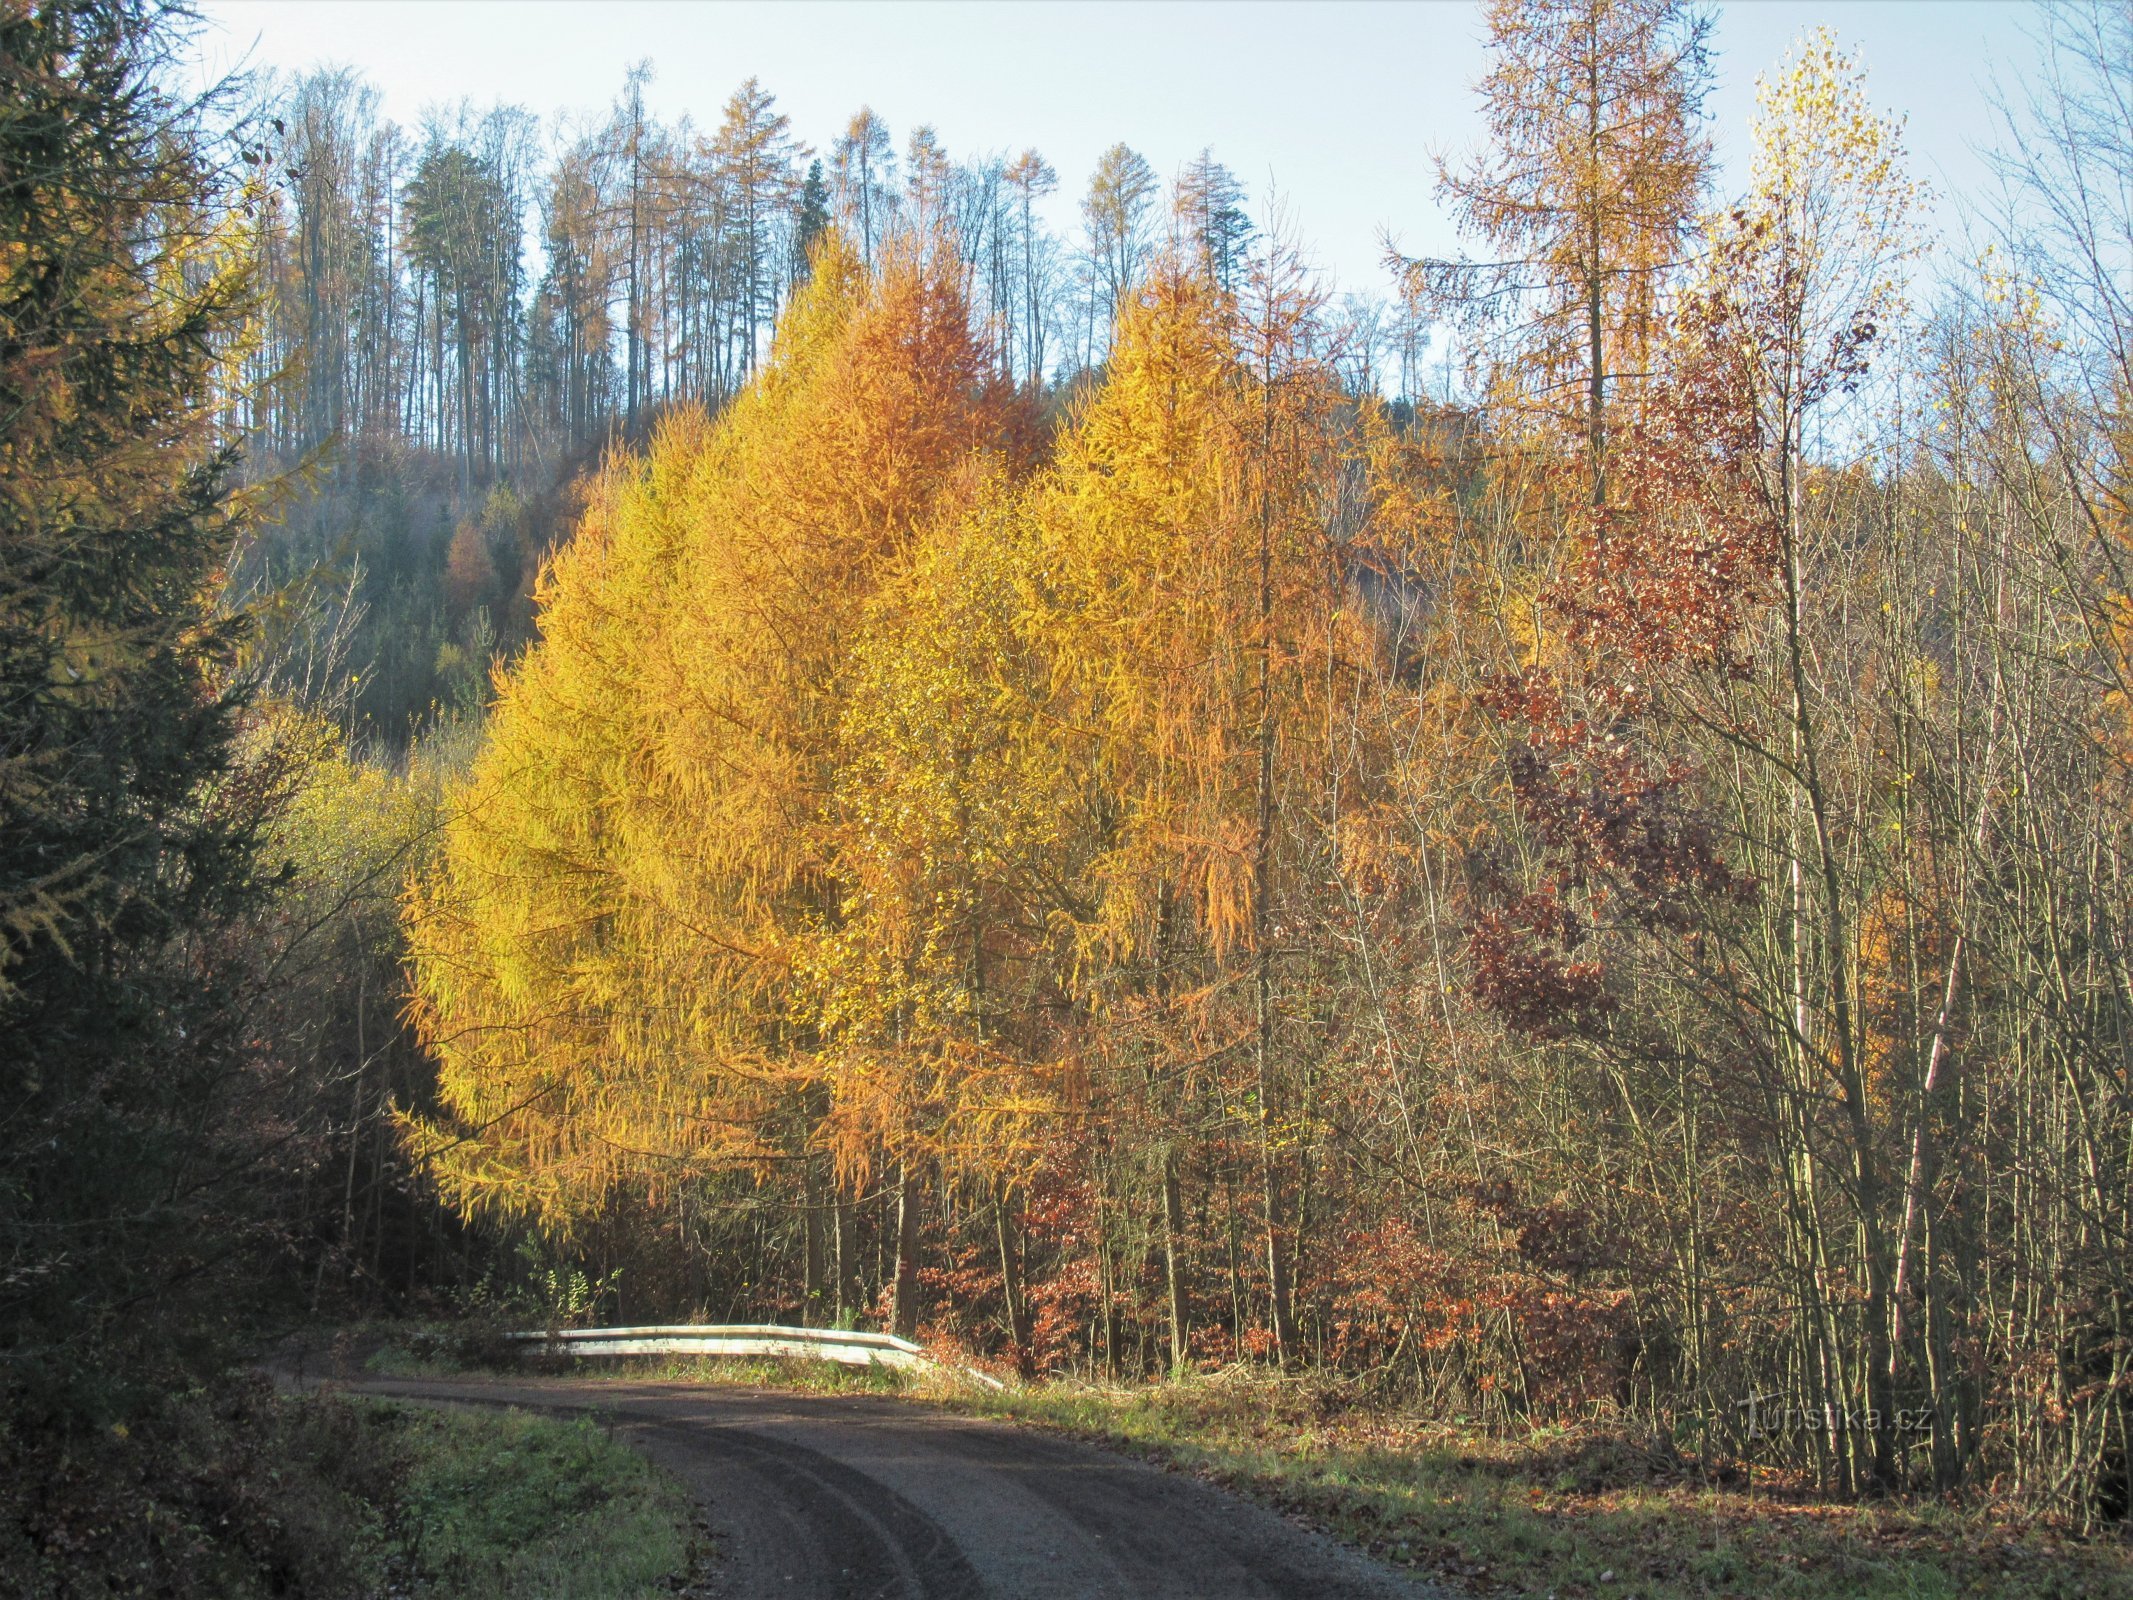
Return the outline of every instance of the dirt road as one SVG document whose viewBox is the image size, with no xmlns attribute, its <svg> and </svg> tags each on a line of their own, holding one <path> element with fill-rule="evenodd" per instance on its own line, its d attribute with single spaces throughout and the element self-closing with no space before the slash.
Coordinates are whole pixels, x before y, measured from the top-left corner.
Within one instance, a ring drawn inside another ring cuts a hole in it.
<svg viewBox="0 0 2133 1600">
<path fill-rule="evenodd" d="M 675 1383 L 524 1379 L 432 1380 L 361 1378 L 334 1387 L 419 1400 L 594 1411 L 703 1497 L 719 1547 L 718 1580 L 724 1595 L 802 1600 L 1091 1600 L 1095 1597 L 1203 1597 L 1207 1600 L 1418 1598 L 1435 1593 L 1330 1541 L 1204 1484 L 1070 1441 L 882 1398 L 802 1395 Z"/>
</svg>

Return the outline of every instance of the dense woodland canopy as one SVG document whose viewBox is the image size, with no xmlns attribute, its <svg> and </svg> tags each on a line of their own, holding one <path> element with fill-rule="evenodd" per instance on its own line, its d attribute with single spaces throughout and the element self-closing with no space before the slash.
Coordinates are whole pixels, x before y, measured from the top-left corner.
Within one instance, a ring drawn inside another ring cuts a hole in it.
<svg viewBox="0 0 2133 1600">
<path fill-rule="evenodd" d="M 1745 186 L 1724 190 L 1699 111 L 1710 71 L 1702 18 L 1666 0 L 1499 0 L 1483 154 L 1443 175 L 1481 258 L 1395 263 L 1411 321 L 1461 330 L 1470 400 L 1388 404 L 1359 327 L 1204 165 L 1164 205 L 1125 151 L 1091 182 L 1078 301 L 1026 308 L 999 252 L 1059 256 L 1002 227 L 981 170 L 932 183 L 922 135 L 899 208 L 850 176 L 886 149 L 869 125 L 839 147 L 829 216 L 762 366 L 730 402 L 715 378 L 591 480 L 582 521 L 539 580 L 539 642 L 500 676 L 481 747 L 407 906 L 419 1031 L 438 1061 L 440 1110 L 405 1125 L 450 1206 L 533 1228 L 622 1273 L 621 1305 L 890 1320 L 1020 1362 L 1133 1373 L 1245 1359 L 1352 1367 L 1458 1412 L 1531 1421 L 1615 1407 L 1696 1448 L 1785 1458 L 1839 1491 L 1999 1475 L 2076 1516 L 2123 1514 L 2126 1502 L 2127 979 L 2118 335 L 2096 164 L 2127 149 L 2107 106 L 2130 63 L 2115 13 L 2060 17 L 2063 76 L 2008 171 L 2052 228 L 1924 300 L 1920 200 L 1895 122 L 1833 41 L 1811 34 L 1765 77 Z M 1023 316 L 1060 328 L 1081 376 L 1059 403 Z"/>
<path fill-rule="evenodd" d="M 255 827 L 270 868 L 237 971 L 296 1295 L 315 1306 L 539 1289 L 549 1314 L 865 1322 L 1032 1371 L 1146 1376 L 1244 1362 L 1331 1369 L 1444 1414 L 1513 1426 L 1607 1415 L 1708 1457 L 1780 1465 L 1840 1494 L 1986 1483 L 2081 1526 L 2133 1510 L 2133 1036 L 2128 503 L 2133 25 L 2114 7 L 2050 12 L 2047 66 L 2008 116 L 2001 243 L 1961 267 L 1928 235 L 1898 120 L 1831 36 L 1812 32 L 1763 76 L 1748 170 L 1712 165 L 1707 22 L 1678 0 L 1490 0 L 1483 148 L 1441 172 L 1473 257 L 1391 261 L 1395 308 L 1332 302 L 1212 154 L 1166 183 L 1124 145 L 1104 155 L 1069 241 L 1037 225 L 1057 176 L 1038 154 L 956 161 L 924 127 L 898 145 L 871 112 L 813 152 L 751 79 L 709 132 L 648 117 L 641 72 L 597 125 L 546 131 L 517 111 L 447 112 L 410 136 L 343 72 L 272 87 L 245 151 L 261 305 L 225 355 L 223 427 L 280 497 L 228 586 L 255 622 L 238 754 L 275 775 Z M 3 901 L 12 949 L 50 954 L 59 909 Z M 1453 341 L 1460 383 L 1419 393 L 1424 335 Z"/>
</svg>

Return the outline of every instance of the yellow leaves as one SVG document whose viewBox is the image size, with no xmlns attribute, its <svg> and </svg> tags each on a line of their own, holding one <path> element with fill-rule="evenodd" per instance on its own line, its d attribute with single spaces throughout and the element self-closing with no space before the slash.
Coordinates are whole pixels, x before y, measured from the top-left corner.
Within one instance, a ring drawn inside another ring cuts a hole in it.
<svg viewBox="0 0 2133 1600">
<path fill-rule="evenodd" d="M 541 643 L 499 680 L 487 741 L 453 798 L 442 858 L 406 894 L 421 1033 L 439 1057 L 443 1115 L 406 1129 L 456 1203 L 572 1226 L 614 1200 L 806 1150 L 829 1153 L 847 1184 L 912 1158 L 977 1175 L 1012 1165 L 1075 1090 L 1092 1018 L 1115 1014 L 1154 952 L 1190 947 L 1216 966 L 1292 936 L 1270 907 L 1300 863 L 1270 820 L 1344 761 L 1387 771 L 1391 741 L 1347 710 L 1381 682 L 1380 630 L 1345 570 L 1349 540 L 1393 564 L 1454 545 L 1426 452 L 1375 433 L 1311 355 L 1306 302 L 1274 296 L 1254 314 L 1192 272 L 1162 273 L 1122 316 L 1105 384 L 1084 400 L 1049 470 L 1018 473 L 1022 422 L 986 378 L 944 259 L 890 255 L 871 277 L 834 243 L 777 334 L 775 359 L 723 417 L 672 416 L 644 455 L 607 468 L 574 537 L 540 574 Z M 1398 698 L 1396 716 L 1450 717 L 1436 693 Z M 1326 514 L 1359 481 L 1336 539 Z M 1324 731 L 1336 715 L 1352 720 L 1339 753 Z"/>
<path fill-rule="evenodd" d="M 2112 681 L 2120 686 L 2133 679 L 2133 597 L 2114 591 L 2103 596 L 2099 605 L 2107 667 Z M 2121 772 L 2133 767 L 2133 698 L 2116 686 L 2101 695 L 2097 717 L 2101 739 L 2113 753 Z"/>
<path fill-rule="evenodd" d="M 575 536 L 540 576 L 541 644 L 500 680 L 488 740 L 455 798 L 441 867 L 410 886 L 407 910 L 423 1034 L 438 1055 L 447 1122 L 413 1133 L 461 1201 L 569 1222 L 620 1189 L 652 1194 L 689 1173 L 758 1158 L 767 1116 L 818 1081 L 804 980 L 823 921 L 840 897 L 832 816 L 856 616 L 1003 428 L 1001 409 L 976 384 L 982 370 L 948 262 L 896 255 L 870 276 L 847 247 L 831 240 L 780 327 L 766 371 L 717 423 L 685 410 L 664 423 L 646 455 L 608 467 Z"/>
<path fill-rule="evenodd" d="M 1819 280 L 1806 291 L 1830 293 L 1876 311 L 1894 311 L 1897 267 L 1922 248 L 1915 221 L 1926 191 L 1906 175 L 1901 122 L 1872 110 L 1861 60 L 1840 50 L 1830 29 L 1818 28 L 1805 34 L 1779 68 L 1758 78 L 1755 146 L 1745 227 L 1770 229 L 1773 247 L 1789 253 L 1794 271 Z"/>
</svg>

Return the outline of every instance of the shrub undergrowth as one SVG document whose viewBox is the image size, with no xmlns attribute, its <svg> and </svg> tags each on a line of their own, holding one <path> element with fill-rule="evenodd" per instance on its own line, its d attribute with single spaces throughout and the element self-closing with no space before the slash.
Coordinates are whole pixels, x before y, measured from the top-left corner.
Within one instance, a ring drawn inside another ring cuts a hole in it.
<svg viewBox="0 0 2133 1600">
<path fill-rule="evenodd" d="M 532 1595 L 580 1600 L 632 1600 L 684 1590 L 709 1553 L 684 1490 L 591 1420 L 562 1420 L 505 1411 L 453 1411 L 317 1396 L 279 1397 L 257 1377 L 174 1395 L 95 1429 L 26 1428 L 0 1406 L 0 1596 L 55 1600 L 115 1596 L 211 1597 L 215 1600 L 370 1600 L 382 1594 L 430 1600 L 501 1600 Z"/>
</svg>

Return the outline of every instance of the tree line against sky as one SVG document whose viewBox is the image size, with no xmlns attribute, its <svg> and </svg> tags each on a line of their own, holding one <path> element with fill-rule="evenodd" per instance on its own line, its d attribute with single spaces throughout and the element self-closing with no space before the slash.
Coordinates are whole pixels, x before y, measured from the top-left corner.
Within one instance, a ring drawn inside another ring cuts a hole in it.
<svg viewBox="0 0 2133 1600">
<path fill-rule="evenodd" d="M 263 222 L 268 305 L 251 359 L 247 415 L 263 470 L 310 462 L 310 486 L 253 562 L 265 587 L 331 568 L 343 581 L 330 597 L 347 651 L 306 663 L 315 676 L 333 677 L 366 733 L 398 745 L 433 709 L 477 699 L 488 659 L 525 641 L 534 568 L 568 514 L 569 485 L 613 443 L 638 436 L 663 407 L 725 404 L 753 374 L 821 231 L 836 224 L 870 263 L 900 234 L 916 230 L 949 248 L 992 368 L 1011 384 L 1057 394 L 1102 360 L 1116 308 L 1172 233 L 1191 233 L 1231 277 L 1254 230 L 1239 181 L 1206 152 L 1167 185 L 1123 143 L 1105 151 L 1088 183 L 1077 237 L 1054 236 L 1043 215 L 1061 179 L 1037 151 L 954 160 L 925 125 L 902 141 L 865 108 L 820 152 L 805 145 L 756 79 L 735 90 L 712 127 L 662 123 L 644 109 L 649 63 L 633 71 L 611 111 L 592 126 L 542 122 L 517 107 L 437 112 L 417 131 L 379 120 L 376 93 L 344 69 L 264 85 L 256 157 L 272 175 Z M 1419 385 L 1425 340 L 1418 319 L 1358 308 L 1401 334 L 1355 346 L 1365 368 L 1397 344 L 1405 384 Z"/>
</svg>

